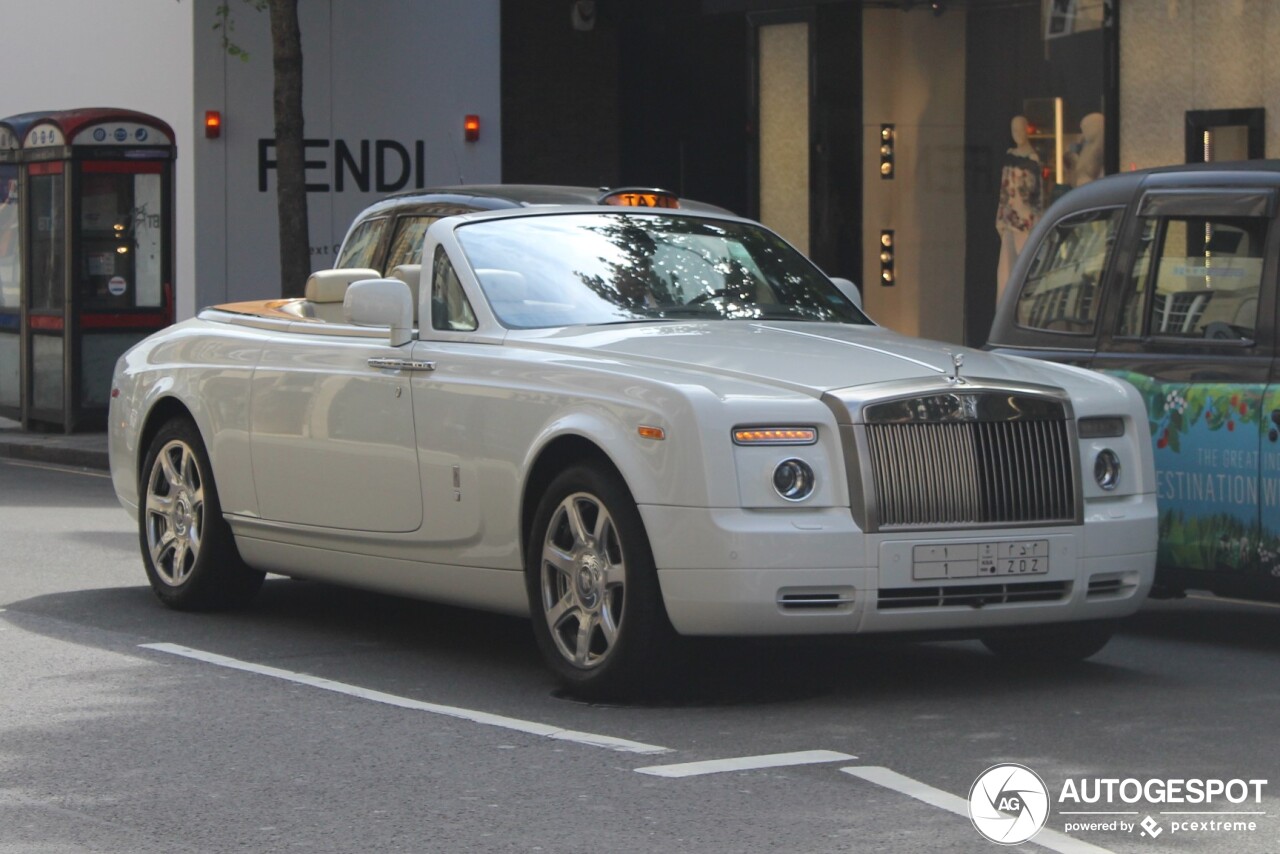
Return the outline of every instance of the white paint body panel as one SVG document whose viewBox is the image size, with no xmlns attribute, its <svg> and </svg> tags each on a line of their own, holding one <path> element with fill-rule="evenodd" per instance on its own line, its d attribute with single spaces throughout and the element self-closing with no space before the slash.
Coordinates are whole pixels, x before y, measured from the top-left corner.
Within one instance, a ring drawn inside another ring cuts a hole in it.
<svg viewBox="0 0 1280 854">
<path fill-rule="evenodd" d="M 661 322 L 548 330 L 507 331 L 495 323 L 445 219 L 430 228 L 424 258 L 439 244 L 450 253 L 480 324 L 474 332 L 420 331 L 418 340 L 395 349 L 370 329 L 263 320 L 213 311 L 147 339 L 119 360 L 110 419 L 113 480 L 122 504 L 137 514 L 137 473 L 149 416 L 158 404 L 185 407 L 205 437 L 224 507 L 244 559 L 262 569 L 511 613 L 526 613 L 522 552 L 526 481 L 542 450 L 562 436 L 593 442 L 617 468 L 639 507 L 652 546 L 668 611 L 677 630 L 687 634 L 790 634 L 959 629 L 1117 617 L 1136 611 L 1151 585 L 1156 541 L 1154 479 L 1143 404 L 1132 387 L 1101 374 L 910 339 L 877 327 L 774 321 Z M 1083 525 L 867 534 L 854 522 L 836 413 L 822 397 L 827 391 L 895 381 L 946 390 L 952 352 L 963 352 L 965 376 L 1063 389 L 1076 417 L 1121 416 L 1127 435 L 1105 441 L 1124 461 L 1125 480 L 1113 495 L 1093 483 L 1092 462 L 1099 440 L 1080 441 Z M 1052 573 L 1034 579 L 1067 582 L 1068 594 L 1056 602 L 877 611 L 875 591 L 918 584 L 901 562 L 912 544 L 971 542 L 1044 538 L 1054 545 Z M 729 438 L 735 425 L 808 424 L 818 428 L 818 444 L 802 447 L 736 447 Z M 794 454 L 813 465 L 819 487 L 799 506 L 783 500 L 769 485 L 773 465 Z M 789 588 L 849 591 L 853 602 L 828 610 L 783 610 L 777 599 Z M 1122 596 L 1087 596 L 1092 576 L 1121 573 L 1127 578 Z M 372 368 L 368 359 L 391 357 L 431 369 Z M 639 437 L 639 426 L 662 428 L 664 442 Z M 419 316 L 430 317 L 429 289 L 423 284 Z"/>
</svg>

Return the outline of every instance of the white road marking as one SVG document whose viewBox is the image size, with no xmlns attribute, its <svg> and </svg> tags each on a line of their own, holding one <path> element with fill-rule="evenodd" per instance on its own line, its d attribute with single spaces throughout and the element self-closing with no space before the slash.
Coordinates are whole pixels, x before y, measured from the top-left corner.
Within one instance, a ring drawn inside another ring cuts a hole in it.
<svg viewBox="0 0 1280 854">
<path fill-rule="evenodd" d="M 635 769 L 638 773 L 670 778 L 678 778 L 735 771 L 782 767 L 853 760 L 857 758 L 843 753 L 825 750 L 804 751 L 731 758 L 666 765 L 649 766 Z"/>
<path fill-rule="evenodd" d="M 849 767 L 839 769 L 844 773 L 893 790 L 939 808 L 969 819 L 968 803 L 965 799 L 900 774 L 888 768 L 875 766 Z M 1113 854 L 1109 850 L 1071 837 L 1045 827 L 1029 843 L 1063 854 Z"/>
<path fill-rule="evenodd" d="M 141 644 L 141 648 L 188 658 L 224 667 L 262 675 L 391 706 L 445 716 L 543 737 L 630 753 L 657 754 L 671 752 L 669 748 L 598 734 L 565 729 L 560 727 L 463 708 L 420 701 L 330 680 L 324 678 L 253 663 L 169 643 Z"/>
<path fill-rule="evenodd" d="M 1209 602 L 1223 602 L 1249 606 L 1255 606 L 1276 609 L 1280 609 L 1280 603 L 1258 601 L 1241 599 L 1232 597 L 1190 593 L 1185 598 Z"/>
</svg>

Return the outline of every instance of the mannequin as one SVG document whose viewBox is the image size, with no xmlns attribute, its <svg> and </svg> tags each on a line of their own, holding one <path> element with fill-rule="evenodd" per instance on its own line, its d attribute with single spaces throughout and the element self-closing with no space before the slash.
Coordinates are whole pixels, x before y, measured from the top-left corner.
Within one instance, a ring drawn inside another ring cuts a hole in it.
<svg viewBox="0 0 1280 854">
<path fill-rule="evenodd" d="M 1103 114 L 1095 112 L 1086 115 L 1081 121 L 1081 138 L 1078 150 L 1073 151 L 1073 187 L 1079 187 L 1103 176 L 1103 160 L 1105 142 Z"/>
<path fill-rule="evenodd" d="M 1007 150 L 1003 163 L 998 207 L 995 226 L 1001 240 L 1001 246 L 997 274 L 997 300 L 1001 296 L 1015 260 L 1025 245 L 1028 233 L 1039 218 L 1043 208 L 1043 190 L 1039 158 L 1030 142 L 1027 118 L 1016 115 L 1011 122 L 1011 135 L 1015 146 Z"/>
</svg>

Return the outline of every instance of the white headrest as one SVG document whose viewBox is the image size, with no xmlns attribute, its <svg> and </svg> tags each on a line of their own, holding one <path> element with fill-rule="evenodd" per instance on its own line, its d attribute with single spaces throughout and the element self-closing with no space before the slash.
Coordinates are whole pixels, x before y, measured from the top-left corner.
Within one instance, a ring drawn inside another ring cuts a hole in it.
<svg viewBox="0 0 1280 854">
<path fill-rule="evenodd" d="M 419 290 L 422 274 L 422 264 L 402 264 L 394 267 L 389 273 L 388 278 L 394 278 L 399 279 L 409 285 L 412 292 L 416 295 Z"/>
<path fill-rule="evenodd" d="M 347 288 L 352 282 L 368 279 L 382 278 L 378 271 L 368 268 L 343 268 L 314 271 L 306 282 L 304 295 L 307 300 L 316 303 L 342 303 Z"/>
<path fill-rule="evenodd" d="M 403 281 L 409 286 L 414 309 L 414 317 L 417 321 L 420 289 L 420 285 L 422 278 L 422 264 L 402 264 L 394 267 L 390 272 L 388 278 L 394 278 Z"/>
</svg>

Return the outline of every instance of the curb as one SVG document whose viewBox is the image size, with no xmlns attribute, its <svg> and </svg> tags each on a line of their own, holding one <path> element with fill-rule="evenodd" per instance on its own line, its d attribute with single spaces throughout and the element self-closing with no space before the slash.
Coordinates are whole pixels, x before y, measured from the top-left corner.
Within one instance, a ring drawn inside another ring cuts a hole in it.
<svg viewBox="0 0 1280 854">
<path fill-rule="evenodd" d="M 0 436 L 0 458 L 49 463 L 67 466 L 105 471 L 109 470 L 109 456 L 106 449 L 61 446 L 32 438 L 15 441 Z"/>
</svg>

